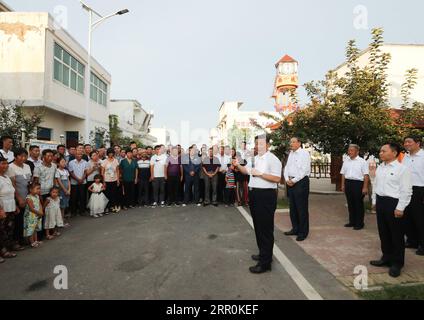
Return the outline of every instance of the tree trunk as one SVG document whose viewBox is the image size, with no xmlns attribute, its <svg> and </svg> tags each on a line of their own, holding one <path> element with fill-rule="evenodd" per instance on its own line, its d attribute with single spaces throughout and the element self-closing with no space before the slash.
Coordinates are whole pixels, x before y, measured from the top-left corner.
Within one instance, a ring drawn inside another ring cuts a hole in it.
<svg viewBox="0 0 424 320">
<path fill-rule="evenodd" d="M 332 155 L 331 156 L 331 182 L 332 184 L 336 184 L 336 191 L 341 191 L 341 176 L 340 172 L 342 167 L 343 161 L 343 160 L 342 156 Z"/>
</svg>

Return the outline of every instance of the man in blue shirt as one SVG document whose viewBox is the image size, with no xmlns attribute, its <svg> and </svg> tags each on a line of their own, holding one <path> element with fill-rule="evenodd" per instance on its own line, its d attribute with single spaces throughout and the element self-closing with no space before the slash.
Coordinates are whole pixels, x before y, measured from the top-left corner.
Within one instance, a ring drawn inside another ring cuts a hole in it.
<svg viewBox="0 0 424 320">
<path fill-rule="evenodd" d="M 197 206 L 202 206 L 199 202 L 199 186 L 201 165 L 201 161 L 197 154 L 197 150 L 190 146 L 188 155 L 184 156 L 182 160 L 185 188 L 184 198 L 184 202 L 183 206 L 186 206 L 189 202 L 191 193 L 192 195 L 193 203 L 197 204 Z"/>
</svg>

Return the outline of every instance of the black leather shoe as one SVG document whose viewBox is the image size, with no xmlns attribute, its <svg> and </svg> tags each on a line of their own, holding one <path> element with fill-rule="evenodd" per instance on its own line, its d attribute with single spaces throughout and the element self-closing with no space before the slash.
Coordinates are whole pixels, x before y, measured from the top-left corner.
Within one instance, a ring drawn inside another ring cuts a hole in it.
<svg viewBox="0 0 424 320">
<path fill-rule="evenodd" d="M 256 261 L 260 261 L 260 256 L 258 255 L 253 255 L 251 256 L 252 260 Z"/>
<path fill-rule="evenodd" d="M 297 233 L 292 230 L 291 231 L 285 232 L 284 231 L 284 235 L 289 236 L 297 236 Z"/>
<path fill-rule="evenodd" d="M 302 236 L 297 236 L 296 241 L 301 242 L 305 240 L 307 238 Z"/>
<path fill-rule="evenodd" d="M 347 228 L 354 227 L 354 225 L 350 223 L 346 224 L 343 226 Z"/>
<path fill-rule="evenodd" d="M 413 243 L 406 242 L 405 244 L 405 248 L 416 249 L 418 249 L 418 245 L 417 244 L 413 244 Z"/>
<path fill-rule="evenodd" d="M 251 273 L 258 274 L 264 273 L 268 271 L 271 271 L 271 265 L 264 265 L 258 264 L 255 266 L 253 266 L 249 268 L 249 270 Z"/>
<path fill-rule="evenodd" d="M 392 266 L 391 268 L 390 266 L 389 275 L 392 277 L 396 278 L 400 276 L 401 272 L 401 268 L 400 268 L 397 266 Z"/>
<path fill-rule="evenodd" d="M 376 260 L 370 261 L 370 263 L 372 266 L 379 267 L 390 267 L 390 263 L 387 261 L 382 260 L 380 259 L 381 260 Z"/>
<path fill-rule="evenodd" d="M 355 230 L 356 230 L 356 231 L 364 229 L 364 226 L 356 226 L 352 229 Z"/>
<path fill-rule="evenodd" d="M 416 255 L 423 256 L 424 256 L 424 247 L 418 247 L 420 248 L 416 251 Z"/>
</svg>

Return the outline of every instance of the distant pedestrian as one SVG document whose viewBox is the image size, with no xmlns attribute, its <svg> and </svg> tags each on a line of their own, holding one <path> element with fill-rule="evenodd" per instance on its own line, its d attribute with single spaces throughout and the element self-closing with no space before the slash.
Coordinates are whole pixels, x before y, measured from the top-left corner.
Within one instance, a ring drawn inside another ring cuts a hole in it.
<svg viewBox="0 0 424 320">
<path fill-rule="evenodd" d="M 133 208 L 135 205 L 135 187 L 138 182 L 138 167 L 137 160 L 133 158 L 133 151 L 130 149 L 126 149 L 126 158 L 121 161 L 120 165 L 121 175 L 123 183 L 123 209 L 125 210 L 129 208 Z"/>
<path fill-rule="evenodd" d="M 182 179 L 183 175 L 183 171 L 181 162 L 181 158 L 178 155 L 178 149 L 175 145 L 175 147 L 171 147 L 171 151 L 169 156 L 166 162 L 165 172 L 166 176 L 167 186 L 168 194 L 167 192 L 168 200 L 167 206 L 169 207 L 172 205 L 179 206 L 179 194 L 180 186 Z"/>
<path fill-rule="evenodd" d="M 226 183 L 225 194 L 224 193 L 225 199 L 225 204 L 227 207 L 230 206 L 234 206 L 235 200 L 235 195 L 236 185 L 234 167 L 232 164 L 228 164 L 225 179 Z"/>
<path fill-rule="evenodd" d="M 151 161 L 151 175 L 150 179 L 153 185 L 153 196 L 154 202 L 152 206 L 154 208 L 159 205 L 162 207 L 165 207 L 165 169 L 167 157 L 164 146 L 159 144 L 155 149 L 156 154 L 152 156 Z"/>
<path fill-rule="evenodd" d="M 61 212 L 65 227 L 71 226 L 66 221 L 67 210 L 69 209 L 69 202 L 71 193 L 71 189 L 70 176 L 69 172 L 66 168 L 66 160 L 63 158 L 59 160 L 58 167 L 56 171 L 55 178 L 56 179 L 55 184 L 59 189 L 60 205 Z"/>
<path fill-rule="evenodd" d="M 90 209 L 90 214 L 93 218 L 97 218 L 102 217 L 105 212 L 105 210 L 109 201 L 104 194 L 105 189 L 106 191 L 106 187 L 102 181 L 102 176 L 99 174 L 94 177 L 94 183 L 89 187 L 92 195 L 88 204 L 88 208 Z"/>
<path fill-rule="evenodd" d="M 36 248 L 43 243 L 38 240 L 38 233 L 42 231 L 42 218 L 44 214 L 43 209 L 41 198 L 40 196 L 41 192 L 41 187 L 39 183 L 33 182 L 29 187 L 29 193 L 26 199 L 26 206 L 24 218 L 24 236 L 28 238 L 32 248 Z"/>
<path fill-rule="evenodd" d="M 110 210 L 110 212 L 116 213 L 120 210 L 118 198 L 118 188 L 120 184 L 120 176 L 119 163 L 117 159 L 115 159 L 115 150 L 110 147 L 107 151 L 107 158 L 103 161 L 102 166 L 102 172 L 103 180 L 106 184 L 106 188 L 105 192 L 106 196 L 109 200 L 108 207 L 109 210 L 105 210 L 105 214 L 108 214 Z"/>
<path fill-rule="evenodd" d="M 210 205 L 211 201 L 211 190 L 212 192 L 212 203 L 214 206 L 218 206 L 218 174 L 221 169 L 221 163 L 219 159 L 213 155 L 213 148 L 209 148 L 209 156 L 204 161 L 202 165 L 202 169 L 204 173 L 205 177 L 204 176 L 205 184 L 205 195 L 204 206 Z M 224 181 L 224 189 L 225 187 L 225 175 L 223 175 Z"/>
</svg>

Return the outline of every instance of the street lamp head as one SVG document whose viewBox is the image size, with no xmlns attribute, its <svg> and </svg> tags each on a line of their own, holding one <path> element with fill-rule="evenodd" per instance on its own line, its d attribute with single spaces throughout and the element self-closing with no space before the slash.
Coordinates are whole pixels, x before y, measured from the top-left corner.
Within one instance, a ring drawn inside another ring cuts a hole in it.
<svg viewBox="0 0 424 320">
<path fill-rule="evenodd" d="M 128 9 L 124 9 L 119 11 L 115 14 L 119 15 L 122 15 L 127 13 L 130 11 Z"/>
</svg>

